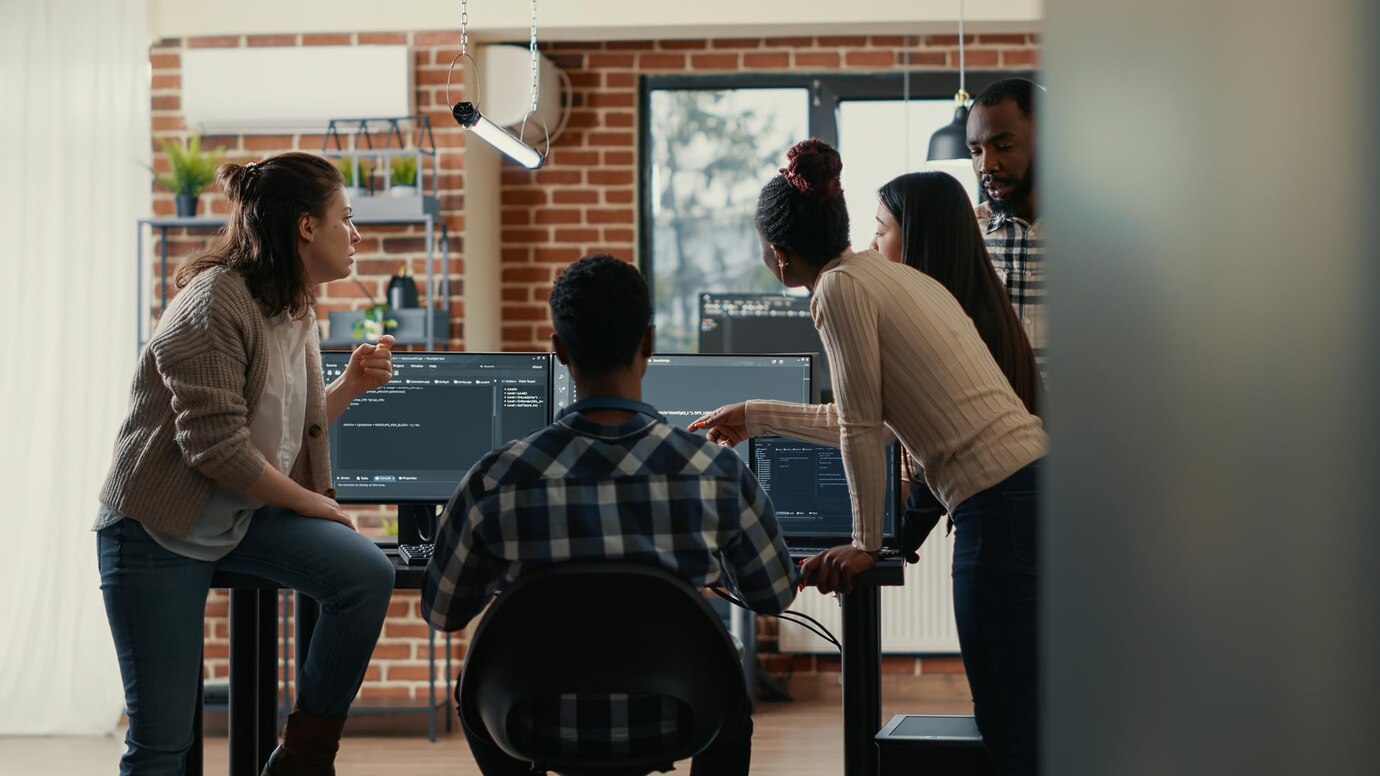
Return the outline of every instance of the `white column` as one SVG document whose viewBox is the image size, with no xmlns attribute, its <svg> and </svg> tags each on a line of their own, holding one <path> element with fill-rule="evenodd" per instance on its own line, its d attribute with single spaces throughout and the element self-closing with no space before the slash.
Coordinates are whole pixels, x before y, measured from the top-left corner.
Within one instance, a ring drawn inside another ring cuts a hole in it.
<svg viewBox="0 0 1380 776">
<path fill-rule="evenodd" d="M 464 346 L 467 351 L 501 351 L 501 155 L 492 146 L 470 133 L 466 133 L 464 144 L 464 196 L 465 208 L 463 296 L 464 314 Z M 465 67 L 465 98 L 473 100 L 476 91 L 476 67 Z M 469 50 L 479 64 L 479 72 L 484 68 L 484 48 L 471 42 Z"/>
</svg>

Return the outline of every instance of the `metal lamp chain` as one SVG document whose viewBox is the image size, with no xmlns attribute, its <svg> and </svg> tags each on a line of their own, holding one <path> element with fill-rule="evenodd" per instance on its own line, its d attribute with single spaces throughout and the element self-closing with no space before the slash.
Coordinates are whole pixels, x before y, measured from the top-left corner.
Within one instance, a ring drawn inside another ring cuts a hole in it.
<svg viewBox="0 0 1380 776">
<path fill-rule="evenodd" d="M 538 93 L 538 61 L 537 38 L 537 0 L 531 0 L 530 45 L 531 69 L 531 98 L 530 111 L 534 113 L 537 109 Z"/>
<path fill-rule="evenodd" d="M 462 0 L 461 4 L 462 8 L 461 19 L 461 52 L 460 52 L 462 59 L 467 53 L 467 27 L 468 23 L 467 0 Z"/>
</svg>

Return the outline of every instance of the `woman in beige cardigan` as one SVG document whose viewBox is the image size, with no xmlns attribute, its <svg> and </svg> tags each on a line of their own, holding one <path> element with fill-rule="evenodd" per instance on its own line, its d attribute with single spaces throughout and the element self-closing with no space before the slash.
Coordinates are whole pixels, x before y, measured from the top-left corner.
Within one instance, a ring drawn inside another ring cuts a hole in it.
<svg viewBox="0 0 1380 776">
<path fill-rule="evenodd" d="M 348 277 L 358 235 L 339 172 L 322 157 L 292 152 L 247 165 L 226 165 L 218 177 L 230 202 L 229 223 L 213 246 L 178 271 L 180 289 L 137 362 L 128 417 L 119 431 L 96 525 L 102 591 L 124 681 L 129 725 L 120 773 L 146 776 L 180 774 L 189 748 L 202 647 L 203 614 L 212 574 L 219 569 L 261 576 L 310 595 L 322 605 L 308 655 L 298 671 L 296 707 L 263 773 L 281 776 L 331 774 L 343 724 L 381 629 L 393 587 L 394 567 L 370 540 L 359 535 L 333 496 L 326 428 L 357 396 L 391 379 L 391 337 L 356 349 L 343 376 L 324 386 L 313 307 L 315 285 Z"/>
</svg>

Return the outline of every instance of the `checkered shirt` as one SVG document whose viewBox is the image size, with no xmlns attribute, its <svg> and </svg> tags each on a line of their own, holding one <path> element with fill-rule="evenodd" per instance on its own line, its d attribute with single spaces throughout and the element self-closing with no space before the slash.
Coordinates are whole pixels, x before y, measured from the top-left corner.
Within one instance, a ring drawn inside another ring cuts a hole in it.
<svg viewBox="0 0 1380 776">
<path fill-rule="evenodd" d="M 992 262 L 1004 284 L 1013 305 L 1026 331 L 1041 371 L 1045 371 L 1045 338 L 1044 307 L 1045 285 L 1044 246 L 1041 221 L 1037 220 L 1031 224 L 1017 217 L 994 215 L 978 219 L 985 236 L 985 243 Z"/>
<path fill-rule="evenodd" d="M 435 555 L 428 568 L 422 594 L 423 614 L 434 627 L 450 632 L 464 627 L 486 604 L 499 586 L 515 580 L 524 570 L 572 560 L 624 560 L 666 567 L 699 588 L 729 583 L 754 610 L 772 615 L 785 609 L 793 599 L 798 572 L 790 557 L 767 495 L 734 450 L 671 426 L 662 417 L 639 413 L 620 426 L 601 426 L 574 412 L 530 436 L 493 451 L 471 469 L 443 513 Z M 566 749 L 577 745 L 582 752 L 635 752 L 674 734 L 678 710 L 657 696 L 579 696 L 554 697 L 526 711 L 532 737 L 558 738 Z M 576 740 L 573 719 L 607 730 L 591 739 L 588 729 Z"/>
</svg>

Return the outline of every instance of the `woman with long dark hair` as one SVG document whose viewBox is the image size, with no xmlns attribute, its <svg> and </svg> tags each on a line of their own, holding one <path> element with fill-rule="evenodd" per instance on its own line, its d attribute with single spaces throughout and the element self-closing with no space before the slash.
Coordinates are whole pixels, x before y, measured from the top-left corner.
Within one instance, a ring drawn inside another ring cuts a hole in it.
<svg viewBox="0 0 1380 776">
<path fill-rule="evenodd" d="M 854 512 L 854 541 L 805 561 L 803 571 L 823 592 L 850 590 L 852 577 L 875 564 L 882 538 L 886 469 L 885 443 L 893 435 L 922 466 L 926 482 L 952 516 L 955 526 L 954 597 L 962 653 L 983 738 L 1002 773 L 1029 774 L 1037 772 L 1038 711 L 1036 618 L 1038 577 L 1035 550 L 1040 464 L 1049 446 L 1039 418 L 1030 413 L 992 356 L 969 315 L 938 280 L 869 251 L 853 252 L 849 246 L 848 218 L 840 181 L 842 161 L 829 145 L 813 139 L 796 145 L 788 154 L 788 165 L 763 188 L 755 217 L 765 264 L 784 285 L 812 290 L 811 312 L 832 369 L 836 400 L 832 406 L 755 401 L 723 407 L 697 420 L 690 428 L 707 428 L 711 439 L 732 445 L 753 434 L 779 434 L 841 446 Z"/>
<path fill-rule="evenodd" d="M 324 386 L 314 312 L 314 286 L 348 276 L 359 237 L 339 171 L 320 156 L 290 152 L 257 163 L 225 165 L 218 176 L 230 204 L 228 224 L 213 245 L 178 271 L 179 289 L 136 365 L 128 415 L 119 432 L 95 527 L 103 596 L 123 678 L 129 724 L 120 774 L 146 776 L 181 774 L 190 744 L 201 661 L 204 611 L 212 576 L 218 569 L 258 576 L 304 592 L 322 604 L 307 657 L 298 668 L 296 701 L 280 746 L 265 765 L 265 776 L 329 776 L 345 720 L 381 630 L 393 587 L 394 567 L 373 542 L 357 533 L 332 490 L 327 429 L 355 397 L 391 379 L 391 336 L 356 348 L 343 375 Z"/>
<path fill-rule="evenodd" d="M 953 176 L 940 172 L 915 172 L 895 177 L 878 190 L 877 229 L 870 247 L 889 260 L 906 264 L 934 278 L 954 296 L 976 327 L 979 334 L 1028 411 L 1038 415 L 1038 371 L 1030 343 L 990 259 L 965 189 Z"/>
</svg>

